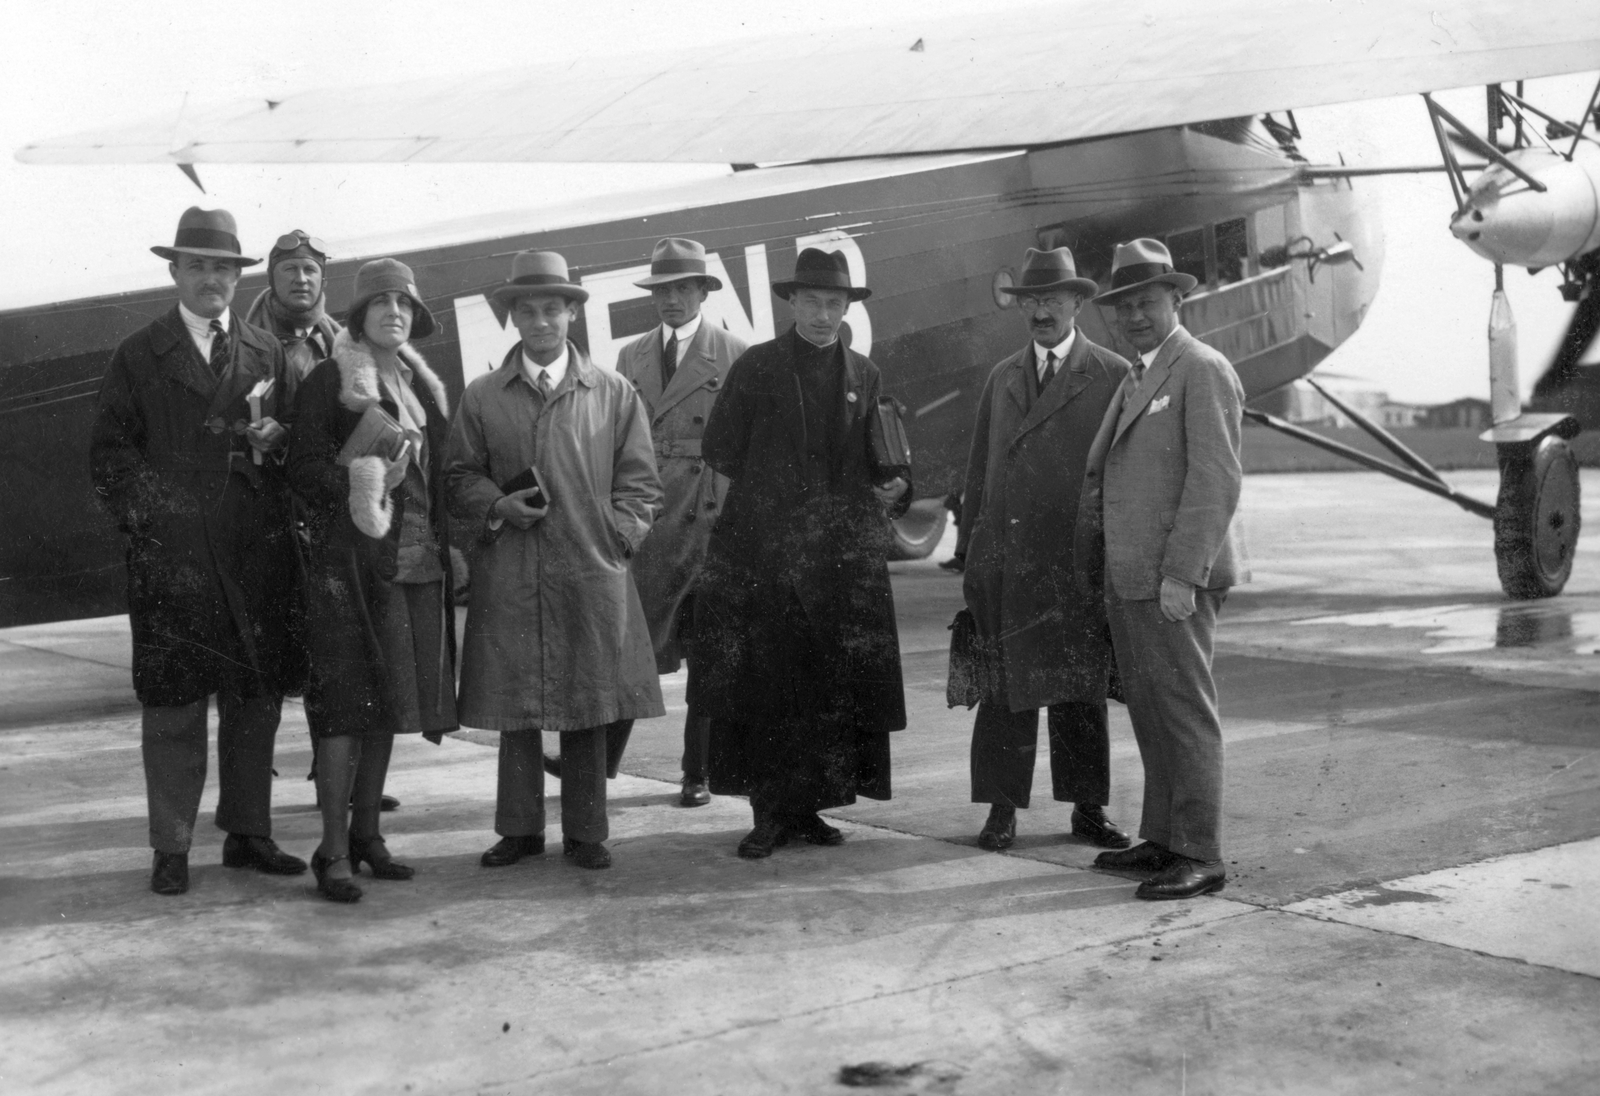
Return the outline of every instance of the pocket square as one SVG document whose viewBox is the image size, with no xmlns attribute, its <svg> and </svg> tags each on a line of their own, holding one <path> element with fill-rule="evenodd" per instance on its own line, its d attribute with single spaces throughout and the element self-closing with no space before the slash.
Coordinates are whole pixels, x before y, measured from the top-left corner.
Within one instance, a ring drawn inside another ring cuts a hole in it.
<svg viewBox="0 0 1600 1096">
<path fill-rule="evenodd" d="M 1170 395 L 1165 395 L 1151 401 L 1149 407 L 1148 414 L 1152 415 L 1161 411 L 1167 408 L 1170 402 Z"/>
</svg>

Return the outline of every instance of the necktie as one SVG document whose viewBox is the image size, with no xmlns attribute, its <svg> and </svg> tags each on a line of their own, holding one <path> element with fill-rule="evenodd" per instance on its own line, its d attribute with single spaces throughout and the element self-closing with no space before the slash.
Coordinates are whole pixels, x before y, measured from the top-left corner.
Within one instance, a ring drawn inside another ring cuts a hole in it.
<svg viewBox="0 0 1600 1096">
<path fill-rule="evenodd" d="M 669 385 L 675 372 L 677 364 L 679 347 L 677 335 L 675 331 L 668 341 L 663 351 L 662 366 L 663 390 Z"/>
<path fill-rule="evenodd" d="M 228 365 L 230 356 L 228 334 L 217 319 L 211 319 L 209 326 L 212 336 L 212 340 L 209 357 L 209 364 L 216 376 L 221 377 Z"/>
<path fill-rule="evenodd" d="M 1041 364 L 1039 371 L 1039 384 L 1041 392 L 1055 375 L 1059 362 L 1052 350 L 1047 356 L 1045 362 Z"/>
<path fill-rule="evenodd" d="M 538 389 L 542 397 L 547 400 L 550 397 L 552 390 L 547 369 L 541 368 L 538 373 L 537 384 Z"/>
<path fill-rule="evenodd" d="M 1147 365 L 1142 358 L 1136 358 L 1132 363 L 1133 388 L 1136 390 L 1140 387 L 1144 375 L 1147 369 Z"/>
</svg>

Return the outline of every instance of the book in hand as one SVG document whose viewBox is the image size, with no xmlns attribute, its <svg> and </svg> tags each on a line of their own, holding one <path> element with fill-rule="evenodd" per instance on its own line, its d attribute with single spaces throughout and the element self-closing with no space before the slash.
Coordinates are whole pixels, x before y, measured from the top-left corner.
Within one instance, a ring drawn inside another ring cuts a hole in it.
<svg viewBox="0 0 1600 1096">
<path fill-rule="evenodd" d="M 368 407 L 336 458 L 339 465 L 348 466 L 358 457 L 377 456 L 391 462 L 398 459 L 405 454 L 408 442 L 405 432 L 398 422 L 377 404 Z"/>
<path fill-rule="evenodd" d="M 880 396 L 869 411 L 868 432 L 875 472 L 885 483 L 897 477 L 909 479 L 911 468 L 911 455 L 898 401 L 889 396 Z"/>
<path fill-rule="evenodd" d="M 522 490 L 535 489 L 536 493 L 523 499 L 523 504 L 535 509 L 549 506 L 549 497 L 543 479 L 536 467 L 529 466 L 499 486 L 506 496 Z"/>
<path fill-rule="evenodd" d="M 271 397 L 276 385 L 276 378 L 267 378 L 257 382 L 247 394 L 247 403 L 249 410 L 251 424 L 255 425 L 261 423 L 263 404 Z M 259 466 L 263 461 L 261 450 L 252 450 L 252 461 Z"/>
</svg>

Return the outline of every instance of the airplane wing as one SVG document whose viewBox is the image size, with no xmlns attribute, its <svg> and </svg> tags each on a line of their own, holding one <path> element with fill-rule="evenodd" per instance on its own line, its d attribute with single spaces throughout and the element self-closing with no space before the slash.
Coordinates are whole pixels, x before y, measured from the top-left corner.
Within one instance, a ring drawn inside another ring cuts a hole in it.
<svg viewBox="0 0 1600 1096">
<path fill-rule="evenodd" d="M 34 163 L 161 162 L 774 162 L 1034 146 L 1227 117 L 1600 69 L 1600 4 L 1590 0 L 1275 0 L 1150 0 L 1110 3 L 1073 0 L 985 15 L 908 20 L 902 27 L 753 40 L 711 46 L 703 55 L 662 54 L 584 59 L 475 76 L 297 93 L 273 103 L 255 99 L 138 124 L 37 141 L 18 151 L 18 159 Z"/>
</svg>

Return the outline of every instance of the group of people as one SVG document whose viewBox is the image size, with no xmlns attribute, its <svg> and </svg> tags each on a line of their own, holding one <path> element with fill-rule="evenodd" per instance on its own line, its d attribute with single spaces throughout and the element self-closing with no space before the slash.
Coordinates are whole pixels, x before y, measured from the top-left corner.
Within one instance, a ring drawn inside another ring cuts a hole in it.
<svg viewBox="0 0 1600 1096">
<path fill-rule="evenodd" d="M 643 280 L 662 322 L 621 350 L 615 371 L 597 367 L 568 335 L 588 295 L 556 252 L 522 251 L 494 295 L 520 336 L 498 367 L 466 386 L 457 406 L 415 346 L 437 327 L 407 265 L 385 258 L 361 265 L 342 325 L 325 312 L 326 245 L 298 229 L 278 238 L 268 257 L 268 285 L 243 320 L 231 308 L 245 257 L 231 214 L 191 208 L 165 257 L 179 302 L 117 347 L 100 392 L 91 448 L 93 485 L 126 536 L 129 604 L 156 894 L 182 894 L 206 768 L 208 707 L 216 696 L 223 864 L 287 876 L 307 869 L 271 838 L 272 753 L 284 695 L 304 695 L 323 836 L 310 861 L 322 896 L 359 901 L 358 869 L 399 881 L 415 872 L 390 854 L 379 828 L 394 735 L 419 733 L 435 741 L 461 725 L 500 731 L 494 843 L 480 861 L 501 868 L 545 851 L 544 774 L 560 779 L 563 853 L 581 868 L 609 867 L 606 778 L 616 775 L 634 720 L 664 714 L 658 675 L 689 666 L 680 804 L 700 807 L 714 794 L 748 796 L 754 821 L 737 854 L 758 860 L 794 839 L 831 847 L 844 838 L 819 812 L 891 793 L 889 734 L 907 725 L 888 559 L 889 521 L 910 505 L 910 472 L 884 463 L 870 433 L 881 390 L 878 367 L 848 346 L 845 310 L 867 296 L 840 255 L 806 248 L 773 291 L 792 306 L 793 327 L 752 347 L 701 315 L 707 295 L 722 288 L 697 241 L 662 239 Z M 1209 662 L 1215 617 L 1228 586 L 1246 578 L 1232 525 L 1239 487 L 1240 386 L 1228 362 L 1182 330 L 1177 308 L 1194 283 L 1154 240 L 1118 246 L 1108 293 L 1076 273 L 1069 249 L 1030 252 L 1014 288 L 1032 340 L 991 372 L 979 406 L 959 525 L 967 602 L 994 667 L 972 731 L 972 800 L 992 805 L 978 844 L 1004 850 L 1029 799 L 1039 708 L 1046 707 L 1055 797 L 1073 803 L 1072 831 L 1106 849 L 1097 866 L 1151 873 L 1139 896 L 1177 899 L 1220 889 L 1221 739 Z M 1106 699 L 1121 683 L 1147 770 L 1139 847 L 1110 820 Z M 1075 330 L 1074 316 L 1090 298 L 1109 304 L 1140 361 L 1132 365 Z M 456 556 L 469 571 L 464 639 L 456 651 Z M 542 732 L 559 733 L 559 755 L 544 755 Z"/>
</svg>

